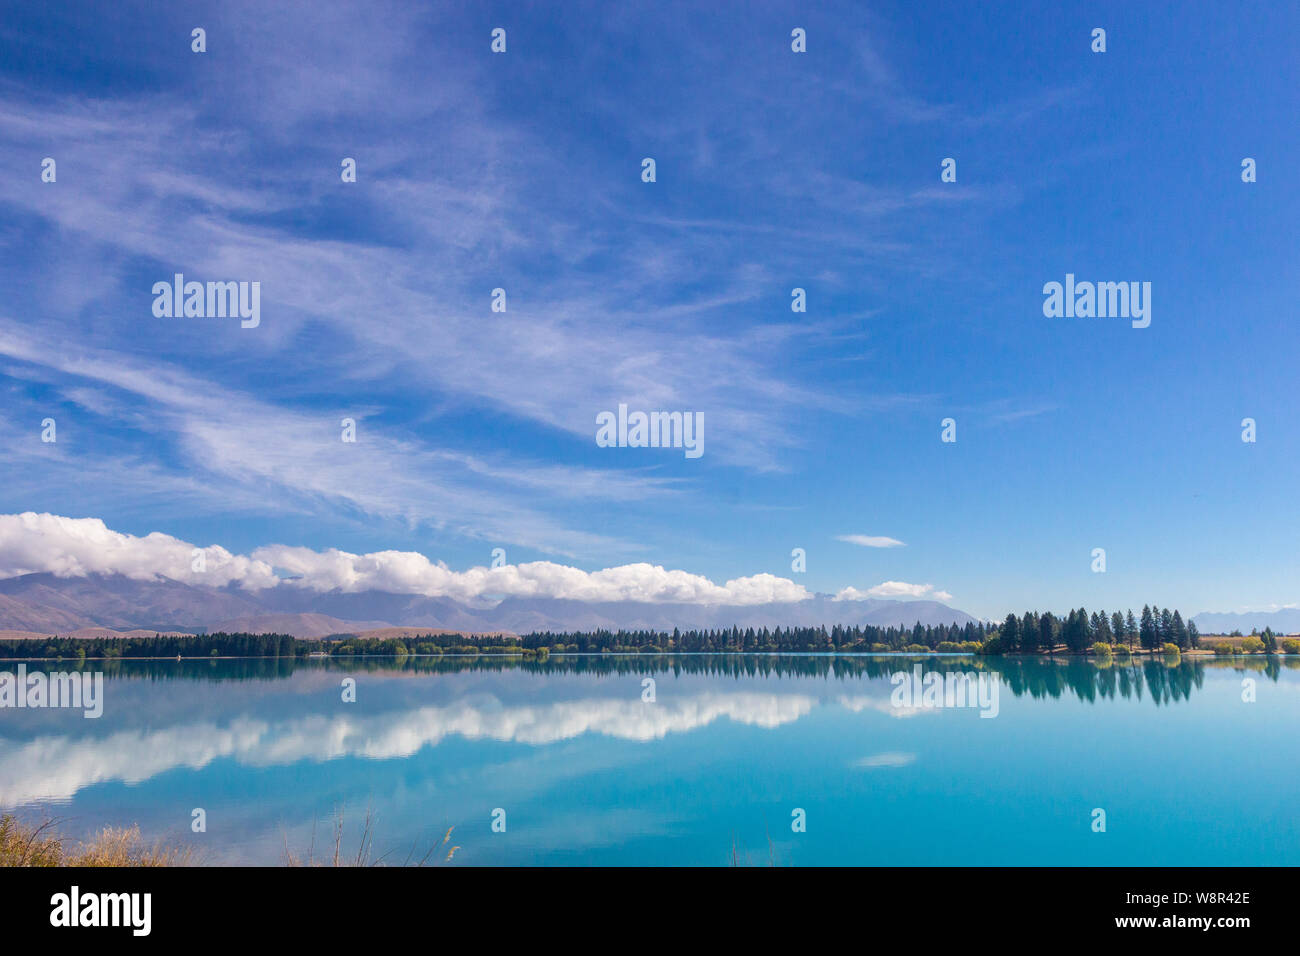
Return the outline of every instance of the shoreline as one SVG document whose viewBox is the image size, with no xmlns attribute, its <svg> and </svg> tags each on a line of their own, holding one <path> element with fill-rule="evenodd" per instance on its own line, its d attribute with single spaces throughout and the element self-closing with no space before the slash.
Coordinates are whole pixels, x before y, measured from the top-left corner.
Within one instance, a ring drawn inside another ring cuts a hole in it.
<svg viewBox="0 0 1300 956">
<path fill-rule="evenodd" d="M 1091 653 L 983 654 L 976 652 L 910 652 L 906 651 L 872 652 L 850 651 L 740 650 L 693 651 L 660 650 L 651 652 L 622 651 L 562 652 L 552 651 L 541 659 L 590 657 L 601 658 L 715 657 L 760 657 L 957 659 L 962 658 L 991 660 L 1084 661 L 1114 665 L 1123 663 L 1117 653 L 1105 658 Z M 159 661 L 176 663 L 227 660 L 291 660 L 299 663 L 389 659 L 472 659 L 481 657 L 539 662 L 537 652 L 486 650 L 478 653 L 452 652 L 431 654 L 422 652 L 335 655 L 331 654 L 159 656 L 91 656 L 79 657 L 32 655 L 0 657 L 0 666 L 6 661 Z M 1234 652 L 1230 654 L 1218 654 L 1213 649 L 1199 648 L 1173 654 L 1157 651 L 1135 651 L 1125 655 L 1130 660 L 1203 659 L 1229 661 L 1244 659 L 1300 659 L 1300 654 Z"/>
</svg>

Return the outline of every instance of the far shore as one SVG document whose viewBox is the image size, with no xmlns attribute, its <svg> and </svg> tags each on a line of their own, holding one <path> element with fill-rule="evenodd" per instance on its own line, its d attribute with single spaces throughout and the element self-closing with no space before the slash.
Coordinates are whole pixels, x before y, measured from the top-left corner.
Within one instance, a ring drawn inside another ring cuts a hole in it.
<svg viewBox="0 0 1300 956">
<path fill-rule="evenodd" d="M 640 651 L 634 650 L 602 651 L 550 651 L 542 659 L 582 657 L 614 658 L 692 657 L 707 656 L 747 657 L 761 656 L 895 658 L 919 659 L 923 658 L 1060 661 L 1088 661 L 1115 666 L 1145 660 L 1165 661 L 1169 659 L 1234 661 L 1300 658 L 1300 654 L 1279 651 L 1274 653 L 1236 651 L 1226 655 L 1205 647 L 1172 654 L 1159 650 L 1135 650 L 1130 653 L 1103 657 L 1090 652 L 1075 654 L 1061 647 L 1053 653 L 1014 653 L 985 655 L 974 651 L 846 651 L 746 650 L 685 651 L 671 650 Z M 293 659 L 299 662 L 401 659 L 469 659 L 483 657 L 507 660 L 536 661 L 539 655 L 526 649 L 485 648 L 432 653 L 411 651 L 399 652 L 357 653 L 344 656 L 325 653 L 296 654 Z M 0 661 L 156 661 L 189 662 L 245 660 L 285 660 L 281 655 L 243 655 L 223 654 L 160 656 L 87 655 L 83 656 L 28 654 L 0 656 Z"/>
<path fill-rule="evenodd" d="M 303 638 L 281 632 L 223 632 L 197 634 L 140 630 L 120 632 L 102 627 L 64 635 L 0 631 L 0 660 L 177 660 L 268 659 L 287 661 L 464 657 L 541 662 L 553 656 L 772 655 L 955 657 L 1084 660 L 1122 665 L 1129 660 L 1235 659 L 1300 656 L 1300 639 L 1267 631 L 1260 635 L 1199 635 L 1194 626 L 1186 627 L 1176 612 L 1162 611 L 1163 626 L 1146 607 L 1141 628 L 1121 626 L 1118 612 L 1113 616 L 1123 641 L 1113 640 L 1100 613 L 1089 618 L 1084 610 L 1071 611 L 1063 625 L 1052 615 L 1026 615 L 1022 623 L 1011 614 L 1001 629 L 980 624 L 895 627 L 857 626 L 723 629 L 533 632 L 523 635 L 504 632 L 481 633 L 403 627 Z"/>
</svg>

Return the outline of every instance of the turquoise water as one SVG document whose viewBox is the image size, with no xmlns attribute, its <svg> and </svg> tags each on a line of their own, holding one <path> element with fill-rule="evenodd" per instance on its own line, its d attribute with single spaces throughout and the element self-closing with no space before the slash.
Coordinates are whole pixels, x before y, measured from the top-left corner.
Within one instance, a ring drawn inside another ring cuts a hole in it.
<svg viewBox="0 0 1300 956">
<path fill-rule="evenodd" d="M 1080 662 L 978 662 L 971 658 L 687 657 L 560 658 L 538 664 L 413 658 L 346 665 L 265 661 L 124 662 L 104 668 L 103 717 L 91 720 L 70 709 L 0 709 L 0 807 L 30 817 L 55 816 L 69 835 L 137 823 L 147 839 L 185 842 L 203 862 L 280 864 L 287 848 L 300 856 L 330 854 L 336 814 L 344 814 L 344 850 L 354 850 L 369 813 L 376 855 L 396 864 L 419 856 L 453 826 L 454 865 L 626 864 L 759 865 L 1157 865 L 1300 864 L 1300 661 L 1143 663 L 1103 668 Z M 984 697 L 906 700 L 918 669 L 983 682 Z M 192 809 L 206 811 L 206 833 L 191 833 Z M 343 702 L 343 679 L 356 680 L 356 702 Z M 1093 831 L 1096 809 L 1105 811 L 1105 832 Z M 504 833 L 492 829 L 497 810 L 504 811 Z M 793 831 L 799 809 L 807 830 Z"/>
</svg>

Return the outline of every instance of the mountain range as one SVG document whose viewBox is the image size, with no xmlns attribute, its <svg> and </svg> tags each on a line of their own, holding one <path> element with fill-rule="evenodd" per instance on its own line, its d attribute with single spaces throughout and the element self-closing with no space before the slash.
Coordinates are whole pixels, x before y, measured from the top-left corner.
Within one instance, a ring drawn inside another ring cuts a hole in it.
<svg viewBox="0 0 1300 956">
<path fill-rule="evenodd" d="M 623 601 L 594 603 L 558 598 L 507 598 L 493 605 L 472 605 L 445 598 L 375 591 L 318 593 L 289 583 L 260 591 L 196 586 L 164 578 L 139 580 L 120 575 L 60 577 L 50 573 L 36 573 L 0 580 L 0 630 L 63 635 L 92 627 L 195 632 L 235 631 L 288 633 L 306 639 L 392 627 L 415 627 L 477 633 L 505 631 L 520 634 L 536 631 L 653 630 L 794 626 L 930 625 L 975 622 L 975 617 L 935 601 L 864 600 L 840 602 L 822 593 L 802 602 L 711 606 Z"/>
</svg>

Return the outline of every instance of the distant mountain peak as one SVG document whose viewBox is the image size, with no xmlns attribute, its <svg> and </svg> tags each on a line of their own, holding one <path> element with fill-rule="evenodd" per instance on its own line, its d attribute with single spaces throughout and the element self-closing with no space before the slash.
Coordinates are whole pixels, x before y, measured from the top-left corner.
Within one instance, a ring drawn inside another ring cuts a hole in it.
<svg viewBox="0 0 1300 956">
<path fill-rule="evenodd" d="M 806 600 L 758 605 L 708 605 L 622 601 L 584 602 L 572 599 L 510 597 L 489 608 L 444 598 L 376 591 L 322 593 L 288 585 L 257 591 L 197 586 L 169 579 L 141 580 L 119 575 L 58 576 L 44 572 L 0 580 L 0 630 L 64 634 L 89 627 L 188 631 L 241 630 L 291 633 L 304 638 L 398 626 L 476 632 L 709 629 L 808 626 L 914 626 L 976 622 L 974 617 L 933 600 L 837 600 L 821 592 Z"/>
</svg>

